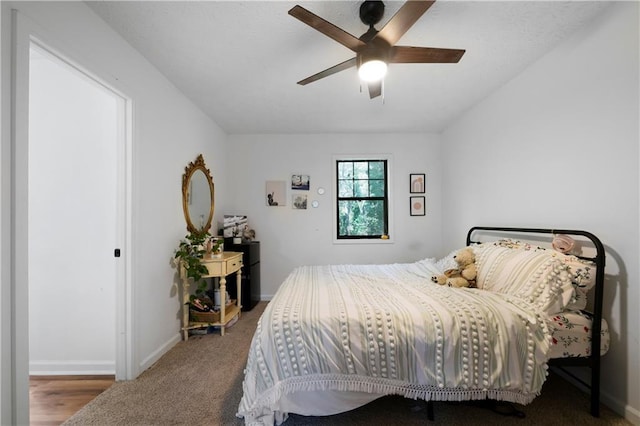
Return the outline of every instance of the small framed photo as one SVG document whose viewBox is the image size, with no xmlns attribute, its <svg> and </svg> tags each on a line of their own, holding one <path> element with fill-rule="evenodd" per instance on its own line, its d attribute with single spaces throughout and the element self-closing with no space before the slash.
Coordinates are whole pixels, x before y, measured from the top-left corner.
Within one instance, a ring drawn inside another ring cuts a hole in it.
<svg viewBox="0 0 640 426">
<path fill-rule="evenodd" d="M 294 190 L 306 190 L 308 191 L 310 187 L 310 176 L 308 175 L 292 175 L 291 184 L 291 189 Z"/>
<path fill-rule="evenodd" d="M 420 174 L 410 174 L 410 193 L 417 193 L 424 194 L 426 186 L 426 178 L 424 173 Z"/>
<path fill-rule="evenodd" d="M 295 209 L 307 209 L 307 204 L 308 198 L 307 194 L 293 194 L 292 197 L 292 208 Z"/>
<path fill-rule="evenodd" d="M 266 181 L 266 202 L 267 206 L 282 206 L 286 205 L 286 181 Z"/>
<path fill-rule="evenodd" d="M 410 196 L 410 216 L 426 216 L 425 200 L 425 196 Z"/>
<path fill-rule="evenodd" d="M 240 236 L 243 230 L 248 227 L 248 220 L 246 215 L 227 215 L 225 214 L 223 218 L 223 237 L 228 238 Z"/>
</svg>

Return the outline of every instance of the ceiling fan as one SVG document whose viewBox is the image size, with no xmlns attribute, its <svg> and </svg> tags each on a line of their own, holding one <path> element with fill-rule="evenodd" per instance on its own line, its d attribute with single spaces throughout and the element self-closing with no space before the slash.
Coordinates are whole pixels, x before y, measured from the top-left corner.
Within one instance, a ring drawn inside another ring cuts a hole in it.
<svg viewBox="0 0 640 426">
<path fill-rule="evenodd" d="M 389 63 L 457 63 L 466 51 L 462 49 L 454 49 L 406 46 L 395 46 L 395 44 L 424 13 L 430 8 L 435 1 L 407 1 L 379 32 L 373 27 L 382 19 L 384 12 L 384 3 L 380 1 L 365 0 L 359 8 L 360 20 L 370 28 L 358 38 L 298 5 L 289 10 L 288 14 L 296 18 L 336 41 L 356 53 L 355 57 L 313 75 L 298 82 L 302 86 L 344 70 L 357 66 L 360 78 L 368 84 L 369 95 L 372 99 L 382 94 L 382 82 Z"/>
</svg>

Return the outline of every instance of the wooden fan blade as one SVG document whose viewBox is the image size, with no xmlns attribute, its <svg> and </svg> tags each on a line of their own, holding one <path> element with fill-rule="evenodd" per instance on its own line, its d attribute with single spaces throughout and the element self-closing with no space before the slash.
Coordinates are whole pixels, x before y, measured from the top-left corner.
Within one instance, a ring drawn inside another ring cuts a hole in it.
<svg viewBox="0 0 640 426">
<path fill-rule="evenodd" d="M 465 52 L 465 49 L 456 49 L 438 48 L 422 47 L 400 46 L 395 46 L 390 49 L 389 60 L 390 63 L 457 63 L 462 57 Z"/>
<path fill-rule="evenodd" d="M 315 74 L 300 81 L 296 84 L 305 85 L 339 72 L 347 69 L 356 65 L 356 57 L 348 60 Z"/>
<path fill-rule="evenodd" d="M 382 80 L 381 80 L 377 82 L 372 82 L 368 83 L 368 88 L 370 96 L 370 100 L 381 95 L 382 91 Z"/>
<path fill-rule="evenodd" d="M 366 46 L 361 40 L 329 22 L 298 5 L 296 5 L 287 13 L 290 15 L 305 23 L 320 32 L 355 52 L 357 52 Z"/>
<path fill-rule="evenodd" d="M 381 37 L 391 45 L 393 46 L 424 13 L 431 7 L 435 0 L 431 1 L 407 1 L 389 21 L 378 33 L 376 37 Z"/>
</svg>

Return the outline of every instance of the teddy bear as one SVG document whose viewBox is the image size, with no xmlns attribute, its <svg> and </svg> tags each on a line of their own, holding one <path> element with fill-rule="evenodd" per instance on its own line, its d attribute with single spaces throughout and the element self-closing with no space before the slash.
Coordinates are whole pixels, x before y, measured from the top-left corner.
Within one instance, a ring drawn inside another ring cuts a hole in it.
<svg viewBox="0 0 640 426">
<path fill-rule="evenodd" d="M 432 281 L 438 284 L 456 288 L 465 287 L 476 288 L 476 281 L 477 271 L 475 263 L 475 255 L 472 249 L 468 247 L 459 250 L 454 257 L 454 259 L 459 267 L 457 268 L 445 270 L 443 274 L 431 276 Z"/>
</svg>

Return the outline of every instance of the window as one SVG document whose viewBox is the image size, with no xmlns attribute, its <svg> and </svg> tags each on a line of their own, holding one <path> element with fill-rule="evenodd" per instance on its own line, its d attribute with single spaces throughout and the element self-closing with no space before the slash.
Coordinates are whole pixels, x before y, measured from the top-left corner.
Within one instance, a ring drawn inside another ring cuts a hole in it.
<svg viewBox="0 0 640 426">
<path fill-rule="evenodd" d="M 389 211 L 388 180 L 388 162 L 387 158 L 367 159 L 341 159 L 336 159 L 336 240 L 380 239 L 388 237 Z"/>
</svg>

